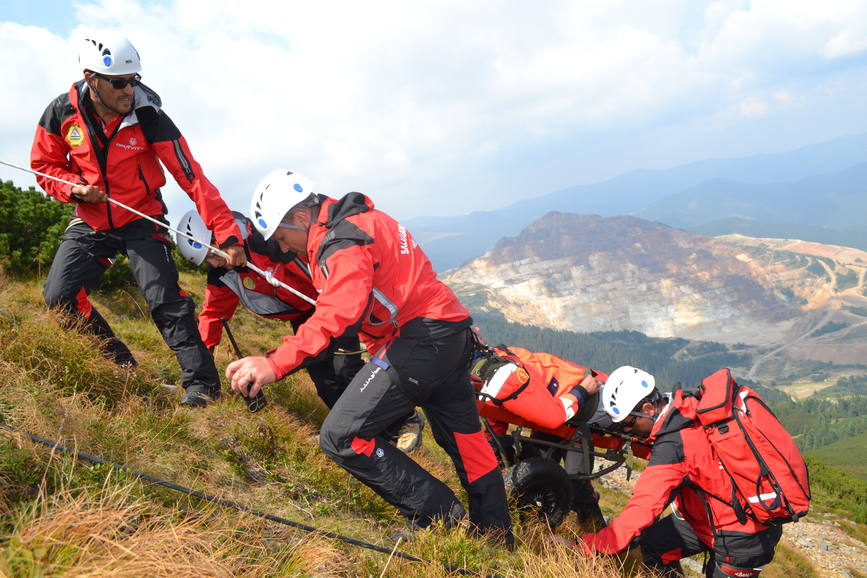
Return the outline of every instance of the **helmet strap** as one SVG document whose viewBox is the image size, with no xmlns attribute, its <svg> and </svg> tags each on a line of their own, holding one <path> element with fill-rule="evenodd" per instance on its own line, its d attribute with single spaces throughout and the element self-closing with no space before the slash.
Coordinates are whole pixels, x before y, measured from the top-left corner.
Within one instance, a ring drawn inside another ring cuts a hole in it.
<svg viewBox="0 0 867 578">
<path fill-rule="evenodd" d="M 296 230 L 305 232 L 309 231 L 312 220 L 312 216 L 309 211 L 304 210 L 302 214 L 306 215 L 307 224 L 303 226 L 292 224 L 286 221 L 294 221 L 294 215 L 302 212 L 302 211 L 295 207 L 287 214 L 278 226 L 278 228 L 283 228 L 291 230 Z"/>
<path fill-rule="evenodd" d="M 94 88 L 89 90 L 93 94 L 93 99 L 98 105 L 119 116 L 126 116 L 127 113 L 121 111 L 107 104 L 101 97 L 98 91 Z M 133 110 L 135 107 L 135 97 L 133 94 Z M 96 81 L 98 83 L 100 79 L 97 76 Z"/>
</svg>

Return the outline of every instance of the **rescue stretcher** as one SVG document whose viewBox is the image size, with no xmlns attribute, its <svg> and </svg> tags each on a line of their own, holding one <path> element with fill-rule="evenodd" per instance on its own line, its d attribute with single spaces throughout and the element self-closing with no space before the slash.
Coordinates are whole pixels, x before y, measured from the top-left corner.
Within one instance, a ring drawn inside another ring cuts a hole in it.
<svg viewBox="0 0 867 578">
<path fill-rule="evenodd" d="M 591 372 L 602 382 L 608 376 L 546 354 L 535 354 L 519 348 L 511 348 L 521 355 L 507 349 L 511 361 L 526 372 L 513 371 L 494 396 L 485 394 L 486 386 L 497 379 L 495 375 L 501 365 L 486 373 L 484 368 L 472 372 L 473 383 L 478 395 L 477 404 L 482 422 L 490 437 L 496 455 L 503 468 L 507 491 L 523 506 L 537 509 L 539 515 L 552 529 L 560 524 L 573 507 L 573 489 L 578 484 L 607 475 L 625 464 L 629 476 L 631 456 L 647 459 L 651 448 L 633 437 L 605 429 L 611 424 L 599 407 L 599 394 L 593 395 L 576 415 L 549 401 L 565 396 L 566 384 L 580 382 L 579 374 L 566 375 L 571 372 Z M 558 377 L 562 383 L 558 390 L 555 385 Z M 558 415 L 558 419 L 550 419 L 553 413 Z M 547 371 L 540 364 L 547 364 Z M 495 363 L 503 363 L 499 357 Z"/>
</svg>

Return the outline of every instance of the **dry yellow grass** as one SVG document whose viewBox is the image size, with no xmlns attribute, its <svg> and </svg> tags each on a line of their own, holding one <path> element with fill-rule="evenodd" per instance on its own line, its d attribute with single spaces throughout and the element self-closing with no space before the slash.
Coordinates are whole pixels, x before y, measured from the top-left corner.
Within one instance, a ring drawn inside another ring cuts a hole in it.
<svg viewBox="0 0 867 578">
<path fill-rule="evenodd" d="M 321 573 L 335 575 L 342 573 L 346 566 L 345 557 L 332 545 L 317 537 L 298 538 L 261 540 L 262 523 L 257 520 L 239 519 L 208 507 L 191 514 L 180 511 L 166 511 L 139 497 L 133 484 L 120 484 L 109 476 L 100 491 L 65 488 L 52 494 L 42 492 L 34 503 L 19 511 L 0 560 L 0 571 L 10 576 L 38 575 L 79 577 L 96 576 L 129 577 L 154 576 L 190 577 L 199 576 L 230 577 Z"/>
</svg>

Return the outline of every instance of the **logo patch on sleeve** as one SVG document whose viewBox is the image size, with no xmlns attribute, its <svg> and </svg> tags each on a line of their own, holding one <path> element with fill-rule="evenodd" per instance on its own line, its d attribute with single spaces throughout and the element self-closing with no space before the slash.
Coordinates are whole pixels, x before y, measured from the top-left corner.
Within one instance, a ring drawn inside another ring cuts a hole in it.
<svg viewBox="0 0 867 578">
<path fill-rule="evenodd" d="M 254 280 L 250 277 L 244 277 L 243 281 L 243 285 L 248 289 L 253 290 L 256 288 L 256 284 Z"/>
<path fill-rule="evenodd" d="M 548 385 L 546 389 L 547 389 L 551 396 L 556 396 L 557 392 L 559 389 L 559 383 L 556 378 L 552 378 Z"/>
<path fill-rule="evenodd" d="M 81 128 L 78 124 L 72 124 L 69 128 L 66 134 L 65 139 L 71 147 L 77 147 L 84 143 L 84 136 L 83 132 Z"/>
</svg>

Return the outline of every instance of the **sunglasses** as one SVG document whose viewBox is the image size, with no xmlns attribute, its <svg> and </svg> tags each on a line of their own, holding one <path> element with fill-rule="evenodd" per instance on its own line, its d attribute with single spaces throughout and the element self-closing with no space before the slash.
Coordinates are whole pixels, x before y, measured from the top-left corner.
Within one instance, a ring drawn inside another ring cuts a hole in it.
<svg viewBox="0 0 867 578">
<path fill-rule="evenodd" d="M 95 77 L 105 80 L 111 84 L 112 88 L 119 90 L 123 89 L 128 85 L 135 87 L 139 86 L 141 83 L 141 76 L 137 74 L 131 78 L 126 78 L 110 77 L 94 72 Z"/>
<path fill-rule="evenodd" d="M 634 427 L 638 417 L 644 417 L 653 420 L 654 416 L 638 412 L 631 412 L 625 419 L 618 423 L 613 425 L 618 426 L 617 430 L 618 428 L 621 432 L 624 428 L 630 428 Z"/>
</svg>

